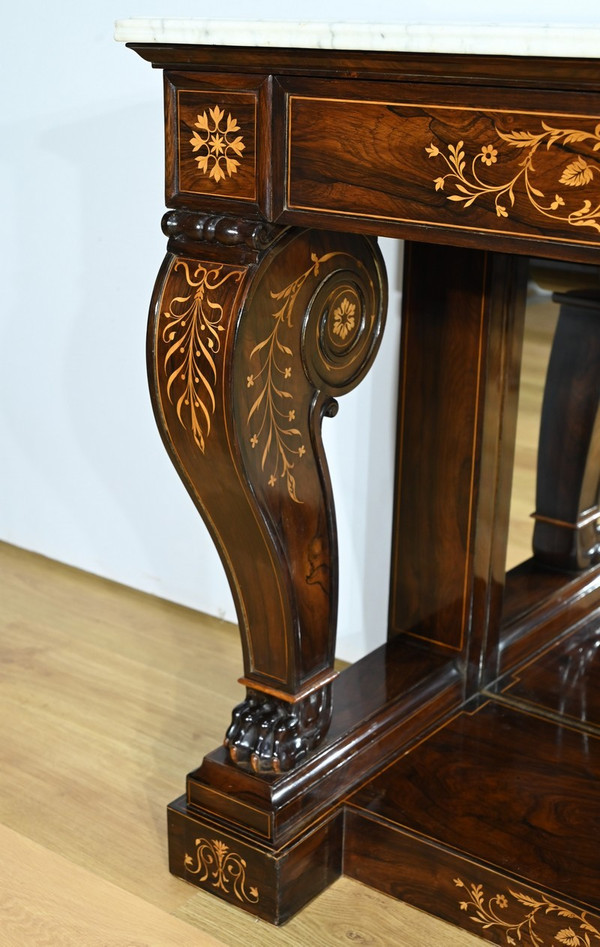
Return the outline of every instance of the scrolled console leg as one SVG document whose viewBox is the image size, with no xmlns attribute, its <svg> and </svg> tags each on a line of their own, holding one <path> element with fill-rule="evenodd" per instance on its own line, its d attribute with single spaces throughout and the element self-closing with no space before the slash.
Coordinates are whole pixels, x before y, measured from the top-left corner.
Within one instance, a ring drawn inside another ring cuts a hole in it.
<svg viewBox="0 0 600 947">
<path fill-rule="evenodd" d="M 375 243 L 366 237 L 316 231 L 278 230 L 244 221 L 191 219 L 189 213 L 170 212 L 166 225 L 171 249 L 157 281 L 149 325 L 148 352 L 150 384 L 157 423 L 174 464 L 213 537 L 227 573 L 236 606 L 243 648 L 246 700 L 235 709 L 225 739 L 231 759 L 241 767 L 262 773 L 290 771 L 318 744 L 329 727 L 337 610 L 336 530 L 330 482 L 321 439 L 322 417 L 335 413 L 335 398 L 357 385 L 373 362 L 382 333 L 386 301 L 384 266 Z"/>
</svg>

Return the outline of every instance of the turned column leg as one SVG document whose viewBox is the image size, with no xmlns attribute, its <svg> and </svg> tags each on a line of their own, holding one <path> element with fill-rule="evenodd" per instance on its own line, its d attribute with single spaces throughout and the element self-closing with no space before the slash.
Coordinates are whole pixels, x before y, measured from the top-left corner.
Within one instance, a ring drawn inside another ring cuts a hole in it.
<svg viewBox="0 0 600 947">
<path fill-rule="evenodd" d="M 272 236 L 268 248 L 255 239 L 236 246 L 235 226 L 220 226 L 232 248 L 206 244 L 207 226 L 196 227 L 204 242 L 186 241 L 186 255 L 169 254 L 158 279 L 150 317 L 148 351 L 150 385 L 157 422 L 169 454 L 216 543 L 229 579 L 237 610 L 243 647 L 246 699 L 235 711 L 225 739 L 233 760 L 256 770 L 279 771 L 290 768 L 319 742 L 330 722 L 337 603 L 337 554 L 333 500 L 321 438 L 322 417 L 335 414 L 335 397 L 353 388 L 366 373 L 375 355 L 382 331 L 385 307 L 384 270 L 376 244 L 365 237 L 291 229 Z"/>
<path fill-rule="evenodd" d="M 573 291 L 553 296 L 561 307 L 550 359 L 543 402 L 539 441 L 535 522 L 533 544 L 535 557 L 546 565 L 567 570 L 583 569 L 600 561 L 600 510 L 599 505 L 600 477 L 600 294 L 596 291 L 583 292 Z"/>
</svg>

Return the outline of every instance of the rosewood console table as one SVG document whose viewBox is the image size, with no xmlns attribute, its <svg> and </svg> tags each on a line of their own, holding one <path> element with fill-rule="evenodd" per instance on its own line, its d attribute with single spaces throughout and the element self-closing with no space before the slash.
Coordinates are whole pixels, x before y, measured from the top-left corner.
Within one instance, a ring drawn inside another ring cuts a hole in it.
<svg viewBox="0 0 600 947">
<path fill-rule="evenodd" d="M 243 645 L 246 700 L 235 709 L 224 740 L 187 778 L 186 794 L 169 806 L 170 866 L 174 874 L 269 921 L 281 923 L 343 872 L 499 944 L 600 945 L 600 416 L 600 60 L 567 55 L 559 34 L 557 56 L 397 52 L 382 37 L 380 50 L 323 49 L 301 35 L 295 48 L 240 39 L 231 25 L 165 27 L 155 36 L 133 20 L 116 34 L 165 75 L 167 254 L 154 290 L 147 341 L 153 408 L 166 448 L 218 547 L 234 593 Z M 359 383 L 376 355 L 384 323 L 387 281 L 375 236 L 389 235 L 406 240 L 389 643 L 336 676 L 334 671 L 337 577 L 335 517 L 320 432 L 323 416 L 335 414 L 337 398 Z M 572 287 L 556 296 L 560 311 L 544 395 L 532 559 L 504 574 L 528 259 L 554 261 Z"/>
</svg>

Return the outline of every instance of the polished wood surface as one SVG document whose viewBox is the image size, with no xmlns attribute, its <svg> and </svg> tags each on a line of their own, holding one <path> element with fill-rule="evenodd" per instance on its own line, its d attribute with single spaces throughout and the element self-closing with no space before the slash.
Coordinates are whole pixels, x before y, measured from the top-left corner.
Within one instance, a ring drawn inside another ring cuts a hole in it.
<svg viewBox="0 0 600 947">
<path fill-rule="evenodd" d="M 246 49 L 133 43 L 135 52 L 165 71 L 167 94 L 167 193 L 173 206 L 183 203 L 201 211 L 259 217 L 285 225 L 332 227 L 364 232 L 540 255 L 539 236 L 545 236 L 544 256 L 565 258 L 594 261 L 598 222 L 598 201 L 587 206 L 573 186 L 577 173 L 575 162 L 594 163 L 600 102 L 596 67 L 592 61 L 530 59 L 517 57 L 421 55 L 310 50 Z M 230 116 L 237 126 L 233 93 L 256 99 L 257 111 L 246 124 L 232 130 L 228 140 L 250 142 L 249 160 L 242 174 L 244 152 L 229 155 L 241 165 L 215 191 L 212 182 L 180 193 L 177 176 L 190 149 L 189 113 L 206 114 L 208 90 L 223 116 L 219 134 L 226 130 Z M 196 89 L 198 109 L 190 96 L 179 107 L 176 90 Z M 254 166 L 254 190 L 250 192 L 245 176 L 250 165 Z"/>
<path fill-rule="evenodd" d="M 535 712 L 558 714 L 567 724 L 575 722 L 583 729 L 597 734 L 600 729 L 600 653 L 599 636 L 600 620 L 597 610 L 591 620 L 578 624 L 565 640 L 554 642 L 539 655 L 522 665 L 518 672 L 509 674 L 498 682 L 495 692 Z"/>
<path fill-rule="evenodd" d="M 523 329 L 527 267 L 519 258 L 464 249 L 410 244 L 405 262 L 409 275 L 405 280 L 403 301 L 393 554 L 390 582 L 390 634 L 409 634 L 427 642 L 434 648 L 466 657 L 474 666 L 480 664 L 482 615 L 500 609 L 505 568 L 509 486 L 513 465 L 512 450 L 518 403 L 519 352 Z M 474 581 L 481 574 L 490 575 L 485 587 Z M 482 522 L 490 525 L 484 533 L 476 527 Z"/>
<path fill-rule="evenodd" d="M 504 908 L 512 878 L 532 898 L 586 926 L 581 906 L 598 907 L 583 891 L 598 877 L 598 866 L 572 809 L 579 803 L 593 835 L 599 758 L 565 736 L 567 718 L 544 697 L 557 666 L 574 671 L 567 643 L 577 626 L 589 629 L 600 596 L 598 557 L 598 332 L 581 277 L 584 263 L 597 267 L 600 229 L 600 85 L 596 63 L 569 60 L 169 46 L 134 44 L 134 50 L 164 71 L 168 254 L 155 287 L 148 336 L 150 383 L 157 423 L 167 449 L 221 553 L 238 609 L 246 696 L 233 710 L 223 747 L 206 755 L 168 811 L 171 872 L 262 918 L 281 924 L 344 871 L 369 882 L 494 940 L 522 938 L 523 923 L 487 922 L 491 904 Z M 335 413 L 335 399 L 360 381 L 373 359 L 384 324 L 385 276 L 373 236 L 389 235 L 406 240 L 389 644 L 335 678 L 336 538 L 334 506 L 320 434 L 321 418 Z M 537 457 L 534 556 L 506 572 L 527 273 L 544 271 L 560 309 L 546 377 Z M 560 812 L 572 823 L 582 859 L 570 871 L 564 833 L 552 843 Z M 416 782 L 408 831 L 397 828 L 408 769 Z M 520 807 L 519 778 L 535 782 L 545 804 Z M 527 679 L 542 720 L 508 685 Z M 479 899 L 484 882 L 499 888 L 485 909 Z M 591 738 L 590 721 L 576 720 L 573 733 Z M 528 939 L 537 946 L 534 922 L 542 908 L 531 908 Z M 452 884 L 469 894 L 461 903 L 448 898 Z M 555 932 L 559 942 L 582 940 L 566 928 Z M 544 842 L 531 835 L 529 808 Z M 510 754 L 518 735 L 524 749 Z"/>
<path fill-rule="evenodd" d="M 492 700 L 459 715 L 380 777 L 376 778 L 354 796 L 350 805 L 367 812 L 370 818 L 388 822 L 400 831 L 429 840 L 440 840 L 460 858 L 473 860 L 470 882 L 479 882 L 476 865 L 484 862 L 498 873 L 545 891 L 563 900 L 566 887 L 571 901 L 600 921 L 600 893 L 597 882 L 600 865 L 597 840 L 600 829 L 600 793 L 597 777 L 600 760 L 600 728 L 593 733 L 574 724 L 561 726 L 516 706 L 510 707 Z M 394 884 L 388 864 L 375 867 L 376 857 L 362 846 L 357 876 L 375 885 L 374 874 L 387 875 L 386 887 Z M 427 878 L 414 879 L 414 884 L 427 889 Z M 413 866 L 403 867 L 403 874 L 409 874 Z M 432 900 L 440 891 L 431 890 Z"/>
<path fill-rule="evenodd" d="M 599 498 L 600 488 L 600 373 L 600 291 L 573 290 L 553 297 L 560 310 L 550 358 L 541 417 L 533 547 L 536 558 L 554 568 L 581 570 L 600 562 Z"/>
<path fill-rule="evenodd" d="M 388 759 L 429 729 L 438 718 L 454 710 L 462 701 L 462 681 L 453 661 L 444 656 L 429 654 L 412 642 L 391 641 L 344 670 L 333 683 L 333 713 L 330 727 L 320 746 L 292 772 L 267 780 L 259 778 L 255 772 L 232 766 L 226 751 L 222 747 L 209 754 L 200 767 L 188 776 L 187 797 L 191 806 L 227 820 L 264 843 L 271 842 L 279 849 L 296 838 L 306 820 L 307 798 L 311 820 L 330 817 L 351 788 L 359 785 Z"/>
<path fill-rule="evenodd" d="M 358 385 L 374 360 L 382 335 L 386 305 L 386 285 L 381 254 L 369 238 L 320 231 L 278 232 L 262 247 L 251 233 L 252 253 L 241 232 L 230 234 L 234 250 L 242 249 L 254 259 L 242 264 L 203 260 L 208 235 L 200 230 L 194 257 L 168 255 L 157 281 L 148 332 L 148 364 L 152 399 L 158 426 L 172 460 L 217 545 L 232 588 L 243 645 L 246 700 L 236 708 L 226 738 L 233 761 L 258 771 L 279 772 L 291 769 L 319 743 L 330 724 L 337 609 L 337 546 L 330 481 L 321 440 L 321 420 L 337 411 L 335 399 Z"/>
<path fill-rule="evenodd" d="M 477 938 L 347 879 L 342 878 L 282 929 L 276 929 L 170 877 L 167 865 L 164 801 L 178 792 L 181 772 L 190 759 L 198 759 L 219 741 L 223 717 L 241 690 L 233 681 L 241 650 L 236 628 L 0 543 L 0 717 L 3 726 L 0 747 L 0 939 L 4 947 L 129 947 L 133 943 L 150 947 L 186 947 L 190 945 L 318 947 L 350 942 L 421 947 L 426 944 L 466 947 L 480 943 Z"/>
<path fill-rule="evenodd" d="M 583 246 L 596 244 L 595 227 L 579 227 L 576 234 L 565 208 L 575 199 L 578 211 L 582 203 L 560 185 L 561 212 L 539 198 L 556 187 L 564 167 L 564 151 L 555 145 L 566 139 L 576 154 L 590 158 L 597 143 L 597 100 L 589 103 L 592 111 L 588 120 L 580 115 L 581 100 L 571 93 L 554 93 L 552 115 L 547 115 L 547 93 L 533 90 L 522 96 L 511 90 L 490 86 L 473 89 L 457 85 L 451 68 L 444 88 L 407 82 L 400 65 L 398 83 L 349 81 L 281 79 L 287 102 L 287 174 L 281 220 L 301 224 L 317 212 L 326 219 L 336 214 L 382 234 L 398 227 L 418 231 L 425 227 L 453 230 L 453 240 L 479 246 L 489 245 L 490 238 L 517 238 L 530 249 L 540 229 L 551 240 L 573 241 Z"/>
<path fill-rule="evenodd" d="M 446 83 L 450 78 L 460 86 L 499 85 L 508 88 L 524 89 L 571 90 L 578 93 L 598 91 L 597 65 L 594 60 L 564 57 L 544 58 L 515 56 L 438 54 L 385 51 L 352 51 L 336 49 L 284 48 L 227 47 L 133 42 L 128 45 L 156 68 L 167 69 L 175 67 L 189 74 L 197 71 L 217 75 L 231 72 L 231 63 L 236 63 L 239 71 L 247 75 L 274 72 L 281 75 L 319 76 L 354 79 L 374 78 L 387 79 L 403 75 L 410 81 L 426 81 L 434 86 Z"/>
</svg>

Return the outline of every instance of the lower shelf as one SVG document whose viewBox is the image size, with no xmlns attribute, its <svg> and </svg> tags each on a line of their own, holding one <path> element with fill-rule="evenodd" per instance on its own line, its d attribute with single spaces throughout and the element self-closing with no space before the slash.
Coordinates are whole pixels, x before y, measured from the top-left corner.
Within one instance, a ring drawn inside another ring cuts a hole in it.
<svg viewBox="0 0 600 947">
<path fill-rule="evenodd" d="M 371 657 L 367 673 L 357 665 L 339 684 L 338 715 L 322 748 L 297 772 L 265 780 L 241 772 L 216 750 L 188 780 L 188 797 L 175 802 L 169 809 L 171 870 L 180 877 L 274 923 L 282 923 L 342 873 L 496 944 L 530 947 L 600 947 L 600 615 L 594 614 L 551 642 L 495 683 L 494 688 L 464 703 L 457 699 L 456 682 L 448 667 L 431 668 L 415 687 L 421 698 L 426 685 L 434 696 L 415 712 L 406 683 L 408 651 L 399 663 L 395 645 L 384 652 L 396 676 L 373 673 Z M 373 693 L 366 680 L 385 681 L 386 711 L 370 718 L 356 708 L 356 695 Z M 349 707 L 356 719 L 348 729 Z"/>
<path fill-rule="evenodd" d="M 597 734 L 493 699 L 479 700 L 473 708 L 465 710 L 350 798 L 346 811 L 343 873 L 499 944 L 600 946 L 600 729 Z"/>
</svg>

